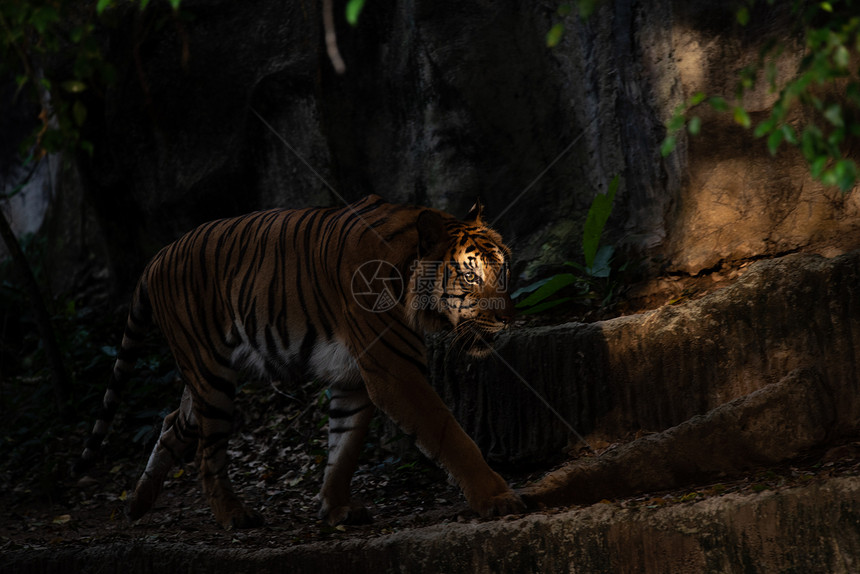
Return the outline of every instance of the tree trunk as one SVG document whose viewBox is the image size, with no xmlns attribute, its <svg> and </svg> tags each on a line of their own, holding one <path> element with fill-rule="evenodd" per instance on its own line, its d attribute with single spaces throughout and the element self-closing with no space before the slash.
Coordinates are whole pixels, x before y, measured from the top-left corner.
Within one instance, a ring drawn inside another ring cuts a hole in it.
<svg viewBox="0 0 860 574">
<path fill-rule="evenodd" d="M 40 336 L 52 374 L 52 381 L 55 399 L 58 410 L 61 414 L 65 412 L 66 402 L 70 394 L 70 382 L 51 322 L 49 314 L 41 294 L 38 284 L 19 242 L 14 234 L 4 213 L 0 209 L 0 234 L 12 258 L 14 266 L 30 298 Z"/>
</svg>

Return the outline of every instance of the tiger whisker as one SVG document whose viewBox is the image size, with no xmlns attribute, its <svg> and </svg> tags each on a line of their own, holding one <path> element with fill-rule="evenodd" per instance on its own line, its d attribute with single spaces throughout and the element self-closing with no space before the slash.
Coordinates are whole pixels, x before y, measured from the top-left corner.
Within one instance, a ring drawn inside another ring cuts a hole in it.
<svg viewBox="0 0 860 574">
<path fill-rule="evenodd" d="M 445 360 L 449 360 L 451 351 L 456 351 L 456 355 L 455 360 L 459 360 L 467 348 L 466 335 L 474 335 L 471 326 L 474 321 L 475 320 L 469 319 L 460 322 L 452 328 L 451 334 L 453 335 L 451 341 L 446 350 Z"/>
</svg>

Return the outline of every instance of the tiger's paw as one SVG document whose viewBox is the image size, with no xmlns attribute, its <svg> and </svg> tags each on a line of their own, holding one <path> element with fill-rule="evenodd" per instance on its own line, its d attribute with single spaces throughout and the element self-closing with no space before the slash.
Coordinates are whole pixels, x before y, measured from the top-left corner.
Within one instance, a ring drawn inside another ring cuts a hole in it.
<svg viewBox="0 0 860 574">
<path fill-rule="evenodd" d="M 129 499 L 126 509 L 126 516 L 133 521 L 139 519 L 151 509 L 159 495 L 161 489 L 159 483 L 148 479 L 141 479 L 138 483 L 133 494 Z"/>
<path fill-rule="evenodd" d="M 513 490 L 509 489 L 504 492 L 469 504 L 482 518 L 490 518 L 513 514 L 520 514 L 526 512 L 526 505 L 519 496 Z"/>
<path fill-rule="evenodd" d="M 351 500 L 348 504 L 333 507 L 329 509 L 321 509 L 319 516 L 331 526 L 336 526 L 340 524 L 349 524 L 354 525 L 372 523 L 372 518 L 370 513 L 362 503 Z"/>
<path fill-rule="evenodd" d="M 222 493 L 221 497 L 210 497 L 209 502 L 215 518 L 218 523 L 226 530 L 255 528 L 263 525 L 264 521 L 263 516 L 257 511 L 247 508 L 241 500 L 231 493 Z"/>
</svg>

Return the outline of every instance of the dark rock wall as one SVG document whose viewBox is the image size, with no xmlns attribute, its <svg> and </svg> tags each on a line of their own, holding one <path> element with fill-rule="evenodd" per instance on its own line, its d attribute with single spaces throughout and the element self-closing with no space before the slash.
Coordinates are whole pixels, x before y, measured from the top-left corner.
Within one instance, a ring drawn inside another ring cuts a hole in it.
<svg viewBox="0 0 860 574">
<path fill-rule="evenodd" d="M 614 235 L 653 248 L 665 235 L 663 219 L 678 190 L 680 164 L 673 158 L 667 168 L 657 151 L 663 132 L 657 85 L 674 82 L 670 58 L 654 59 L 642 44 L 658 42 L 663 52 L 670 50 L 670 4 L 622 2 L 606 6 L 585 23 L 570 15 L 563 44 L 552 51 L 545 46 L 545 33 L 556 19 L 557 4 L 510 1 L 499 3 L 422 2 L 368 3 L 357 28 L 338 25 L 339 44 L 348 68 L 344 76 L 334 74 L 323 49 L 321 16 L 317 2 L 230 2 L 185 0 L 181 19 L 155 7 L 143 14 L 128 6 L 111 15 L 117 26 L 105 32 L 108 53 L 119 69 L 119 80 L 103 99 L 90 101 L 95 158 L 80 158 L 81 184 L 102 224 L 108 259 L 119 291 L 127 291 L 148 256 L 189 228 L 208 219 L 266 207 L 338 204 L 375 191 L 391 200 L 429 204 L 460 214 L 480 195 L 492 220 L 517 249 L 519 270 L 578 257 L 581 224 L 590 201 L 618 172 L 625 178 L 613 223 Z M 271 133 L 257 112 L 281 135 Z"/>
<path fill-rule="evenodd" d="M 162 5 L 142 14 L 132 5 L 112 15 L 117 22 L 106 41 L 109 58 L 115 63 L 120 77 L 101 103 L 100 121 L 90 126 L 96 152 L 92 160 L 81 158 L 83 185 L 103 225 L 107 254 L 120 292 L 129 290 L 145 262 L 157 249 L 201 222 L 269 206 L 319 202 L 320 182 L 268 132 L 250 110 L 255 104 L 308 162 L 327 175 L 328 154 L 315 109 L 318 26 L 318 15 L 300 2 L 244 2 L 184 1 L 182 18 L 175 18 Z M 271 114 L 272 105 L 277 105 L 278 114 Z"/>
</svg>

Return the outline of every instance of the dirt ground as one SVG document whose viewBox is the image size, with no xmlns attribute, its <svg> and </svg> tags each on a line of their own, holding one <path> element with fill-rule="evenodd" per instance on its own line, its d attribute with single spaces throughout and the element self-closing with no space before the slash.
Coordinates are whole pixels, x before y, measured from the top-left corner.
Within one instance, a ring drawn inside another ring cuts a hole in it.
<svg viewBox="0 0 860 574">
<path fill-rule="evenodd" d="M 446 482 L 444 473 L 414 453 L 399 457 L 373 445 L 378 437 L 372 437 L 354 481 L 353 492 L 369 506 L 374 519 L 371 524 L 330 527 L 316 518 L 317 496 L 324 461 L 320 442 L 325 436 L 321 413 L 313 416 L 314 438 L 279 442 L 270 437 L 272 420 L 280 420 L 270 394 L 246 392 L 241 400 L 244 411 L 270 424 L 243 424 L 231 442 L 233 483 L 246 501 L 263 512 L 267 524 L 262 528 L 240 531 L 225 531 L 216 524 L 198 486 L 193 462 L 175 470 L 153 511 L 134 523 L 124 517 L 125 500 L 147 458 L 142 448 L 117 456 L 118 440 L 127 434 L 119 430 L 107 451 L 108 457 L 83 479 L 62 478 L 48 491 L 27 477 L 24 469 L 3 469 L 0 504 L 4 510 L 0 522 L 0 552 L 77 547 L 126 541 L 164 542 L 263 549 L 334 539 L 362 539 L 445 522 L 475 522 L 481 520 L 467 508 L 459 490 Z M 753 469 L 741 476 L 715 477 L 715 481 L 669 492 L 646 493 L 625 499 L 601 501 L 622 507 L 654 508 L 694 502 L 731 493 L 758 492 L 827 481 L 830 477 L 860 474 L 860 441 L 848 441 L 829 450 L 809 453 L 804 458 L 778 467 Z M 502 473 L 518 487 L 552 469 Z M 84 437 L 72 435 L 61 442 L 71 445 L 80 444 Z M 596 456 L 619 445 L 599 443 Z M 541 509 L 537 512 L 554 513 L 563 509 Z M 70 463 L 74 456 L 71 451 L 65 457 Z"/>
</svg>

